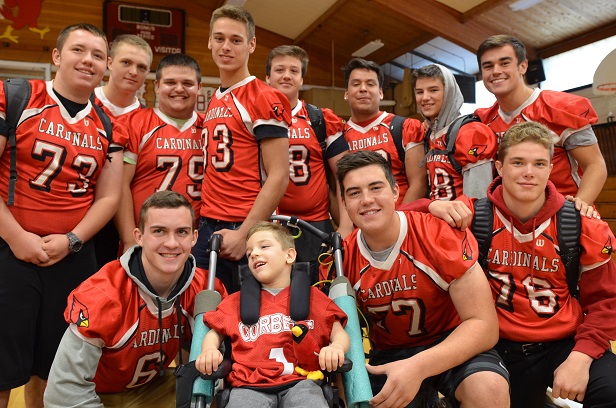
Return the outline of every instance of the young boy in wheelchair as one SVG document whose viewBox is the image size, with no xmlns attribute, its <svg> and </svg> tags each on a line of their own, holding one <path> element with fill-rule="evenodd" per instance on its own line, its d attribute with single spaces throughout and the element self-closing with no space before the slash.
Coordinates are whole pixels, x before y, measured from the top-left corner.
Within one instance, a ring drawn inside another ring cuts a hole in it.
<svg viewBox="0 0 616 408">
<path fill-rule="evenodd" d="M 301 407 L 309 401 L 310 406 L 327 408 L 327 403 L 318 382 L 320 370 L 334 371 L 342 364 L 350 343 L 349 338 L 343 327 L 347 319 L 346 314 L 325 295 L 316 288 L 310 288 L 309 312 L 306 320 L 293 322 L 290 303 L 298 300 L 291 298 L 291 274 L 296 256 L 293 238 L 287 229 L 277 223 L 259 222 L 249 230 L 246 241 L 248 264 L 252 275 L 260 285 L 260 313 L 257 323 L 245 324 L 240 317 L 240 292 L 236 292 L 222 301 L 216 310 L 204 314 L 204 322 L 211 329 L 203 339 L 202 352 L 196 360 L 196 367 L 201 373 L 210 374 L 217 369 L 224 357 L 219 349 L 224 338 L 230 338 L 233 367 L 226 380 L 232 387 L 227 408 L 272 406 L 285 407 Z"/>
</svg>

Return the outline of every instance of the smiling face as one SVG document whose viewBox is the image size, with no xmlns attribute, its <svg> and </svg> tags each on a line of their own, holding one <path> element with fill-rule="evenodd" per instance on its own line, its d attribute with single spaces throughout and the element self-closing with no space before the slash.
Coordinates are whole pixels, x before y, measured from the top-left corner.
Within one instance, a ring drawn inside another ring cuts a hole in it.
<svg viewBox="0 0 616 408">
<path fill-rule="evenodd" d="M 433 122 L 439 114 L 444 100 L 444 83 L 440 78 L 432 77 L 418 77 L 415 86 L 415 95 L 418 107 L 420 108 L 422 115 Z"/>
<path fill-rule="evenodd" d="M 266 77 L 266 83 L 282 92 L 287 97 L 294 108 L 297 103 L 299 95 L 299 90 L 303 83 L 302 72 L 302 64 L 299 58 L 288 55 L 274 57 L 271 62 L 271 68 L 270 75 Z"/>
<path fill-rule="evenodd" d="M 84 30 L 75 30 L 70 33 L 63 44 L 61 49 L 54 48 L 52 54 L 53 62 L 58 68 L 54 83 L 54 89 L 63 96 L 76 103 L 86 103 L 94 88 L 100 84 L 107 67 L 107 43 L 104 38 Z"/>
<path fill-rule="evenodd" d="M 534 215 L 542 207 L 545 200 L 545 189 L 552 167 L 549 150 L 541 144 L 532 142 L 522 142 L 509 148 L 505 157 L 495 163 L 498 174 L 502 177 L 503 191 L 503 197 L 508 208 L 523 221 Z"/>
<path fill-rule="evenodd" d="M 148 209 L 142 232 L 138 227 L 134 231 L 134 239 L 142 248 L 142 262 L 148 279 L 154 288 L 164 287 L 170 282 L 174 284 L 180 276 L 197 238 L 197 231 L 193 229 L 193 224 L 190 209 L 185 207 L 171 208 L 160 208 L 152 207 Z"/>
<path fill-rule="evenodd" d="M 526 72 L 528 64 L 527 60 L 519 62 L 513 47 L 509 44 L 501 47 L 492 48 L 485 51 L 481 58 L 481 70 L 483 82 L 487 90 L 493 94 L 498 98 L 503 98 L 515 92 L 521 88 L 526 88 L 523 77 Z"/>
<path fill-rule="evenodd" d="M 164 114 L 177 119 L 187 119 L 192 116 L 201 85 L 198 81 L 197 74 L 195 70 L 189 67 L 183 66 L 166 66 L 161 71 L 160 76 L 160 80 L 155 81 L 155 88 L 159 104 L 159 108 Z"/>
<path fill-rule="evenodd" d="M 345 176 L 343 182 L 344 188 L 343 195 L 344 205 L 351 220 L 367 236 L 390 235 L 385 232 L 391 231 L 396 219 L 395 206 L 399 193 L 399 188 L 397 184 L 392 188 L 388 181 L 382 168 L 375 164 L 362 167 L 349 171 Z M 371 246 L 374 251 L 379 249 Z"/>
<path fill-rule="evenodd" d="M 290 277 L 292 266 L 295 261 L 297 251 L 293 248 L 284 249 L 279 241 L 271 231 L 265 230 L 255 232 L 246 242 L 248 264 L 250 269 L 255 278 L 266 288 L 284 288 L 290 284 Z"/>
<path fill-rule="evenodd" d="M 376 115 L 379 111 L 379 102 L 383 97 L 383 93 L 380 87 L 377 73 L 372 70 L 364 68 L 356 68 L 350 73 L 347 89 L 345 92 L 345 99 L 347 99 L 352 112 L 352 117 L 354 121 L 362 121 L 370 119 Z"/>
<path fill-rule="evenodd" d="M 149 55 L 142 48 L 126 43 L 117 47 L 113 58 L 109 57 L 108 67 L 110 71 L 110 82 L 118 89 L 130 93 L 136 93 L 142 86 L 150 69 L 151 59 Z"/>
<path fill-rule="evenodd" d="M 211 30 L 211 34 L 208 40 L 208 47 L 212 52 L 213 59 L 220 71 L 223 87 L 230 86 L 249 75 L 248 66 L 247 67 L 249 55 L 255 50 L 256 44 L 256 38 L 248 38 L 246 26 L 243 22 L 224 17 L 216 20 Z"/>
</svg>

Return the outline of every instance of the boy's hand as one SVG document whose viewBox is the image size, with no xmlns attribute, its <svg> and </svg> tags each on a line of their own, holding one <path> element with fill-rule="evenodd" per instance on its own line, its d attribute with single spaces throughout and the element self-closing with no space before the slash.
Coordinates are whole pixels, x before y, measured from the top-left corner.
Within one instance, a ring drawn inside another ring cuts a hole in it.
<svg viewBox="0 0 616 408">
<path fill-rule="evenodd" d="M 331 372 L 335 370 L 339 367 L 344 363 L 344 349 L 340 346 L 334 343 L 322 348 L 319 353 L 319 363 L 321 370 Z"/>
<path fill-rule="evenodd" d="M 217 367 L 223 362 L 223 356 L 221 352 L 217 349 L 206 349 L 196 358 L 195 365 L 197 370 L 204 374 L 210 375 L 219 368 Z"/>
</svg>

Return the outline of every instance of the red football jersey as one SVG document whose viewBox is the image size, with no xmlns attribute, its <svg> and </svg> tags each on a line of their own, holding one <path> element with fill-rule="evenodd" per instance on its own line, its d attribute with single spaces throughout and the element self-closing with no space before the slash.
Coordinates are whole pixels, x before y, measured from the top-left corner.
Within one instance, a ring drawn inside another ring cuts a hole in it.
<svg viewBox="0 0 616 408">
<path fill-rule="evenodd" d="M 375 151 L 382 155 L 390 162 L 394 176 L 400 188 L 400 193 L 397 205 L 401 203 L 407 191 L 409 186 L 405 170 L 405 165 L 400 158 L 390 131 L 390 125 L 395 114 L 382 111 L 377 117 L 369 121 L 358 123 L 354 123 L 351 119 L 346 123 L 344 136 L 349 145 L 350 151 L 363 150 L 370 150 Z M 410 118 L 404 121 L 402 136 L 402 145 L 405 151 L 423 143 L 425 131 L 420 121 Z"/>
<path fill-rule="evenodd" d="M 83 340 L 102 348 L 102 353 L 94 379 L 97 393 L 122 392 L 145 384 L 158 376 L 161 342 L 164 356 L 164 368 L 168 367 L 180 349 L 179 334 L 182 329 L 182 341 L 190 343 L 194 322 L 194 303 L 196 294 L 207 288 L 207 272 L 196 267 L 192 281 L 180 296 L 182 323 L 178 324 L 176 307 L 172 307 L 162 313 L 162 327 L 158 321 L 158 306 L 150 296 L 144 295 L 117 260 L 109 263 L 82 284 L 70 294 L 64 316 L 74 333 Z M 217 279 L 215 289 L 224 296 L 227 292 Z"/>
<path fill-rule="evenodd" d="M 357 293 L 357 301 L 362 311 L 368 315 L 373 323 L 371 337 L 378 350 L 413 347 L 433 343 L 444 333 L 455 328 L 461 321 L 448 292 L 449 286 L 453 281 L 459 278 L 477 262 L 478 249 L 476 241 L 471 234 L 451 228 L 443 221 L 428 214 L 409 212 L 396 212 L 400 218 L 400 230 L 399 237 L 387 259 L 381 262 L 372 258 L 361 237 L 362 231 L 358 228 L 344 240 L 344 271 Z"/>
<path fill-rule="evenodd" d="M 201 216 L 225 221 L 242 222 L 248 215 L 261 188 L 262 182 L 266 177 L 262 166 L 259 143 L 255 136 L 254 129 L 261 125 L 277 126 L 288 130 L 291 123 L 291 109 L 288 99 L 279 91 L 251 76 L 223 91 L 219 88 L 212 97 L 207 109 L 203 126 L 205 148 L 204 175 L 202 187 L 202 199 Z"/>
<path fill-rule="evenodd" d="M 176 122 L 164 115 L 159 108 L 138 110 L 129 115 L 124 115 L 120 120 L 127 126 L 129 137 L 129 141 L 124 153 L 125 162 L 136 165 L 134 177 L 131 183 L 131 189 L 134 207 L 135 222 L 137 222 L 141 206 L 146 199 L 156 191 L 167 190 L 172 190 L 184 195 L 192 204 L 195 214 L 199 214 L 200 209 L 203 174 L 203 145 L 201 124 L 204 116 L 194 112 L 191 118 L 179 129 Z"/>
<path fill-rule="evenodd" d="M 139 101 L 135 97 L 135 101 L 130 105 L 124 108 L 114 105 L 105 95 L 102 87 L 97 87 L 94 91 L 94 103 L 102 108 L 104 112 L 108 114 L 111 119 L 117 118 L 138 109 L 141 109 L 142 107 Z"/>
<path fill-rule="evenodd" d="M 455 146 L 454 158 L 462 168 L 462 174 L 457 172 L 450 162 L 448 155 L 442 154 L 428 156 L 426 163 L 430 188 L 430 196 L 432 200 L 438 199 L 448 201 L 453 200 L 463 194 L 463 173 L 474 167 L 495 160 L 498 148 L 498 142 L 493 132 L 484 124 L 477 122 L 471 122 L 461 127 L 457 135 Z M 449 127 L 443 129 L 430 137 L 430 149 L 446 150 L 446 134 Z"/>
<path fill-rule="evenodd" d="M 15 188 L 15 202 L 9 209 L 16 220 L 25 230 L 41 236 L 70 231 L 81 221 L 93 203 L 96 181 L 107 160 L 109 147 L 117 149 L 124 144 L 124 130 L 114 123 L 113 128 L 113 143 L 111 147 L 103 125 L 90 102 L 74 117 L 70 116 L 53 91 L 52 87 L 53 81 L 31 80 L 31 97 L 18 125 L 16 137 L 16 157 L 18 177 Z M 0 160 L 0 195 L 6 200 L 8 193 L 8 183 L 10 167 L 10 151 L 8 141 Z M 0 83 L 0 114 L 4 119 L 6 108 L 4 86 Z"/>
<path fill-rule="evenodd" d="M 329 165 L 328 160 L 348 150 L 348 146 L 343 137 L 343 121 L 329 109 L 321 108 L 326 129 L 326 144 L 325 155 L 318 139 L 310 123 L 309 115 L 302 100 L 293 110 L 292 125 L 289 131 L 289 141 L 290 181 L 285 194 L 279 204 L 278 209 L 281 214 L 297 216 L 306 221 L 322 221 L 330 218 L 329 209 L 329 198 L 326 169 Z"/>
<path fill-rule="evenodd" d="M 495 207 L 494 212 L 494 233 L 488 258 L 488 276 L 496 302 L 501 337 L 523 342 L 553 341 L 573 336 L 584 318 L 579 302 L 571 297 L 566 279 L 566 270 L 558 253 L 557 221 L 555 215 L 536 227 L 534 232 L 524 234 L 513 228 L 508 219 Z M 581 217 L 582 229 L 580 238 L 581 254 L 580 259 L 581 271 L 584 275 L 593 273 L 596 268 L 610 261 L 614 237 L 607 224 L 600 220 Z"/>
<path fill-rule="evenodd" d="M 550 175 L 550 179 L 561 194 L 575 196 L 579 186 L 583 171 L 569 154 L 565 147 L 565 142 L 572 133 L 587 129 L 597 122 L 598 118 L 596 113 L 588 99 L 568 93 L 543 90 L 536 88 L 529 99 L 517 109 L 508 115 L 500 109 L 497 101 L 491 108 L 478 109 L 475 113 L 482 121 L 490 127 L 500 141 L 506 130 L 513 125 L 525 121 L 535 121 L 544 125 L 553 132 L 553 139 L 555 144 L 553 160 L 553 169 Z M 590 145 L 598 142 L 595 136 L 593 140 L 587 140 L 582 143 L 585 145 Z"/>
<path fill-rule="evenodd" d="M 240 301 L 240 292 L 231 294 L 219 304 L 216 310 L 204 314 L 204 324 L 231 339 L 233 367 L 227 379 L 232 386 L 272 387 L 306 379 L 294 371 L 295 365 L 293 355 L 289 354 L 293 343 L 291 329 L 294 323 L 289 316 L 290 287 L 287 287 L 275 296 L 266 290 L 261 291 L 260 319 L 255 325 L 247 326 L 239 319 Z M 330 299 L 316 288 L 312 287 L 311 292 L 311 304 L 310 313 L 306 321 L 310 327 L 310 334 L 319 348 L 329 345 L 331 332 L 334 322 L 339 321 L 344 327 L 347 318 L 346 314 Z"/>
</svg>

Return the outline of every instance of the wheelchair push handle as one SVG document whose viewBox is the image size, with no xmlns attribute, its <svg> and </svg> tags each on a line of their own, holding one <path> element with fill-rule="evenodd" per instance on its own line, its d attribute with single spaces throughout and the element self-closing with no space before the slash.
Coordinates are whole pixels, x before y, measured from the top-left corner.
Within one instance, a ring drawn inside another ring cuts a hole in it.
<svg viewBox="0 0 616 408">
<path fill-rule="evenodd" d="M 324 242 L 329 243 L 330 238 L 329 234 L 315 227 L 309 223 L 294 216 L 278 215 L 271 215 L 270 220 L 283 222 L 288 226 L 297 228 L 303 230 L 305 230 L 319 238 Z"/>
<path fill-rule="evenodd" d="M 212 291 L 215 290 L 215 280 L 216 274 L 217 260 L 219 255 L 223 237 L 219 234 L 213 234 L 210 238 L 208 243 L 209 259 L 209 269 L 208 278 L 207 289 Z"/>
</svg>

